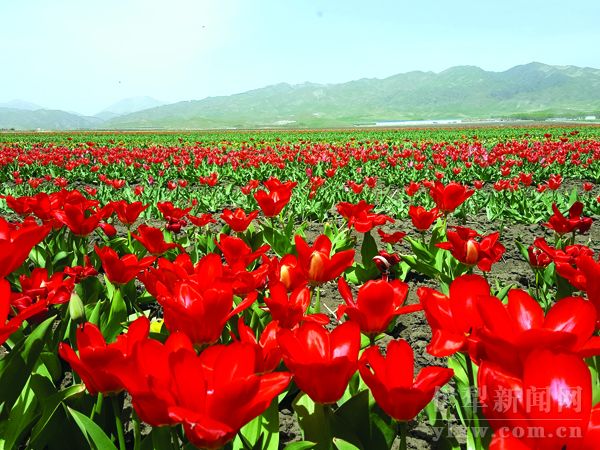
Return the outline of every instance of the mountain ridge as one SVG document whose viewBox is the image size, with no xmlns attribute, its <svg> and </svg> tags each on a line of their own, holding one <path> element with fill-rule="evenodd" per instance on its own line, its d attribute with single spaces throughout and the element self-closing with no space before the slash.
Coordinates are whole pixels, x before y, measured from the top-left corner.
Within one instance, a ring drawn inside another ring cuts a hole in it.
<svg viewBox="0 0 600 450">
<path fill-rule="evenodd" d="M 392 75 L 385 78 L 364 78 L 336 84 L 322 84 L 307 82 L 300 84 L 279 83 L 227 96 L 215 96 L 197 100 L 187 100 L 112 116 L 94 117 L 79 116 L 69 125 L 67 115 L 58 121 L 64 129 L 91 128 L 123 129 L 138 128 L 175 129 L 293 127 L 324 127 L 366 125 L 384 121 L 444 119 L 543 118 L 563 117 L 574 118 L 600 114 L 600 69 L 571 66 L 553 66 L 536 62 L 516 66 L 501 72 L 486 71 L 473 65 L 454 66 L 440 72 L 414 71 Z M 0 128 L 8 128 L 7 115 L 0 107 Z M 36 123 L 31 117 L 25 125 L 31 126 Z M 13 128 L 22 128 L 17 122 L 13 121 Z"/>
</svg>

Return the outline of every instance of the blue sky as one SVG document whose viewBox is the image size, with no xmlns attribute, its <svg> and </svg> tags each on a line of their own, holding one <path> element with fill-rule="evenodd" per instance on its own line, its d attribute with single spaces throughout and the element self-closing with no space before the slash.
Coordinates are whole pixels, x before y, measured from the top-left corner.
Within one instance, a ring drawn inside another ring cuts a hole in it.
<svg viewBox="0 0 600 450">
<path fill-rule="evenodd" d="M 600 1 L 484 0 L 361 1 L 347 0 L 103 0 L 0 0 L 0 102 L 21 99 L 49 107 L 92 114 L 123 98 L 148 95 L 167 102 L 231 94 L 280 82 L 297 83 L 305 82 L 336 83 L 361 78 L 382 78 L 410 70 L 440 71 L 455 65 L 477 65 L 487 70 L 502 71 L 515 65 L 538 61 L 550 64 L 600 67 L 600 26 Z"/>
</svg>

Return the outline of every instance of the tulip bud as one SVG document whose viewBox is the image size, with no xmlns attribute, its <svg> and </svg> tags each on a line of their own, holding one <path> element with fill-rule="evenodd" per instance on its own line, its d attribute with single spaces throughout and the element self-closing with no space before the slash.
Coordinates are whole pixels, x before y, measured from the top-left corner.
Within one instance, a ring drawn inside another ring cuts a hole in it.
<svg viewBox="0 0 600 450">
<path fill-rule="evenodd" d="M 477 263 L 479 256 L 479 246 L 477 242 L 471 239 L 469 239 L 466 244 L 466 250 L 465 263 L 468 265 L 474 265 Z"/>
<path fill-rule="evenodd" d="M 116 228 L 111 224 L 103 222 L 99 222 L 99 226 L 103 231 L 106 235 L 106 236 L 110 238 L 116 236 L 117 232 Z"/>
<path fill-rule="evenodd" d="M 86 320 L 85 311 L 83 303 L 81 299 L 77 293 L 74 291 L 71 295 L 68 308 L 71 319 L 77 324 L 84 323 Z"/>
<path fill-rule="evenodd" d="M 548 266 L 552 262 L 550 257 L 545 253 L 541 250 L 532 245 L 528 247 L 529 264 L 532 268 L 537 269 L 542 269 Z"/>
<path fill-rule="evenodd" d="M 373 261 L 380 272 L 385 274 L 388 273 L 391 268 L 398 264 L 401 260 L 399 256 L 394 254 L 390 254 L 384 251 L 380 251 L 378 255 L 372 258 Z"/>
</svg>

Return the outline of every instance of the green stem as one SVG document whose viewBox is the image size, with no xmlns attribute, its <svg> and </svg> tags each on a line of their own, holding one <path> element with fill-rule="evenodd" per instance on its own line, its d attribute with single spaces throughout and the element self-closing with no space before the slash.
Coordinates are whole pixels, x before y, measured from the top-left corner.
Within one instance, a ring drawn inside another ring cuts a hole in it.
<svg viewBox="0 0 600 450">
<path fill-rule="evenodd" d="M 95 416 L 100 414 L 102 410 L 103 404 L 103 394 L 98 392 L 97 399 L 93 408 L 90 415 L 90 420 L 94 420 Z"/>
<path fill-rule="evenodd" d="M 468 427 L 468 432 L 472 433 L 474 440 L 476 449 L 483 449 L 482 445 L 481 438 L 479 431 L 479 418 L 477 409 L 477 398 L 473 399 L 473 395 L 476 391 L 476 385 L 474 377 L 473 363 L 469 355 L 465 355 L 467 368 L 468 380 L 469 380 L 470 394 L 472 398 L 470 402 L 471 413 L 471 417 L 473 421 L 473 427 Z"/>
<path fill-rule="evenodd" d="M 175 449 L 180 449 L 181 447 L 179 444 L 179 437 L 177 433 L 177 431 L 175 427 L 171 427 L 170 432 L 171 436 L 172 448 Z"/>
<path fill-rule="evenodd" d="M 119 450 L 126 450 L 124 435 L 123 424 L 121 418 L 121 409 L 118 398 L 117 396 L 112 396 L 111 399 L 114 417 L 115 417 L 115 424 L 117 432 L 118 439 L 119 445 Z"/>
<path fill-rule="evenodd" d="M 406 421 L 402 421 L 398 422 L 398 435 L 400 439 L 399 450 L 406 450 L 407 448 L 407 437 L 408 425 Z"/>
<path fill-rule="evenodd" d="M 134 450 L 140 450 L 141 448 L 141 433 L 140 420 L 138 416 L 134 410 L 133 415 L 133 421 L 134 443 Z"/>
<path fill-rule="evenodd" d="M 317 286 L 315 289 L 315 313 L 320 313 L 321 309 L 320 294 L 320 286 Z"/>
<path fill-rule="evenodd" d="M 370 346 L 375 346 L 376 344 L 375 336 L 371 334 L 368 336 L 370 341 Z"/>
</svg>

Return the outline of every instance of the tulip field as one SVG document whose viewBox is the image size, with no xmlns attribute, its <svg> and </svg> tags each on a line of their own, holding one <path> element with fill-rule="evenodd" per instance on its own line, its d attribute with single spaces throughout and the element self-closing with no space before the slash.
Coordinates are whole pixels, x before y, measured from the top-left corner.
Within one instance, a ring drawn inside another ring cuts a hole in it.
<svg viewBox="0 0 600 450">
<path fill-rule="evenodd" d="M 241 450 L 383 450 L 387 449 L 600 450 L 600 126 L 563 127 L 297 131 L 128 132 L 0 134 L 0 450 L 21 449 L 175 450 L 199 448 Z"/>
</svg>

